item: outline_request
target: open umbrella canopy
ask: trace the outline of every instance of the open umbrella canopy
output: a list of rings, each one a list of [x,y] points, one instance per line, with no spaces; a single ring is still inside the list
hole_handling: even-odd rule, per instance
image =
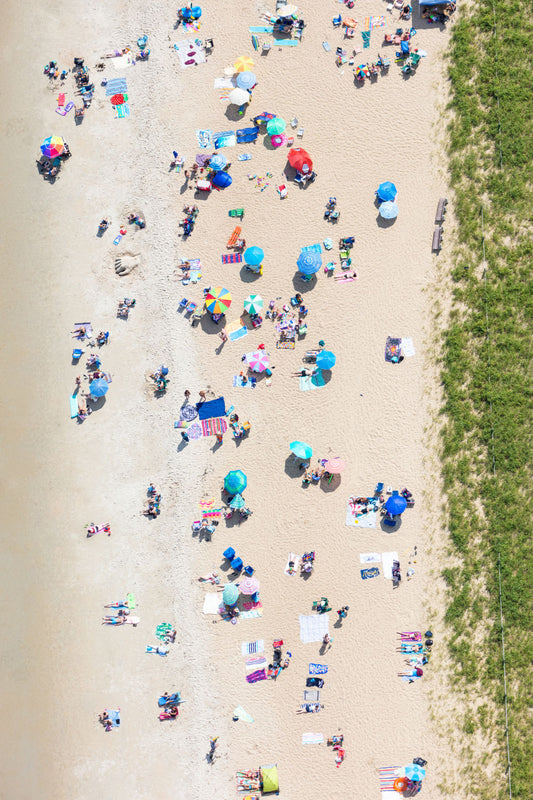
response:
[[[237,493],[229,503],[229,507],[233,509],[239,509],[243,508],[245,504],[245,500],[244,499],[240,493]]]
[[[219,171],[223,169],[228,164],[226,157],[223,155],[217,153],[211,157],[209,161],[209,167],[215,171]]]
[[[124,94],[120,93],[113,95],[110,99],[111,104],[116,106],[124,104],[126,102],[125,99]]]
[[[222,598],[224,605],[232,606],[236,604],[240,595],[238,587],[232,583],[227,583],[224,588]]]
[[[298,12],[298,8],[292,4],[287,4],[278,8],[277,13],[278,17],[282,18],[286,18],[292,16]]]
[[[207,309],[210,313],[225,314],[231,304],[231,295],[229,291],[222,287],[215,287],[215,288],[206,293],[205,304]]]
[[[193,19],[199,19],[202,15],[202,11],[201,7],[197,6],[193,6],[191,9],[191,15]]]
[[[288,154],[288,160],[290,165],[295,169],[302,172],[305,165],[309,171],[313,169],[313,163],[310,156],[303,148],[296,148],[292,147]]]
[[[365,64],[360,64],[354,70],[356,77],[370,77],[370,73],[367,65]]]
[[[389,497],[385,504],[386,511],[392,515],[399,515],[403,513],[407,507],[407,503],[406,499],[402,496],[396,494]]]
[[[231,470],[226,476],[224,480],[224,489],[230,494],[242,493],[247,485],[247,478],[245,474],[242,470]]]
[[[108,382],[103,378],[91,380],[89,387],[90,394],[94,397],[102,397],[107,393],[109,386]]]
[[[236,81],[237,87],[245,90],[252,89],[256,85],[257,79],[254,73],[248,70],[245,70],[237,75]]]
[[[232,184],[233,180],[231,176],[227,172],[221,171],[217,171],[211,180],[212,184],[216,186],[221,189],[226,188]]]
[[[42,153],[42,154],[48,158],[54,158],[62,154],[64,149],[64,142],[62,138],[58,136],[51,136],[44,140],[40,148]]]
[[[259,247],[255,246],[251,246],[245,250],[244,255],[244,260],[246,264],[253,266],[257,266],[262,263],[264,256],[264,251]]]
[[[322,264],[322,258],[320,254],[312,251],[303,251],[297,259],[297,265],[299,270],[302,274],[309,275],[318,272]]]
[[[272,135],[280,134],[284,132],[286,128],[286,123],[281,117],[275,117],[268,121],[266,125],[267,134]]]
[[[425,768],[413,763],[406,766],[405,771],[405,777],[409,779],[414,781],[418,781],[422,780],[425,776],[426,772]]]
[[[395,185],[389,181],[385,181],[379,185],[377,193],[378,198],[382,201],[394,201],[397,194],[397,190]]]
[[[252,595],[259,590],[260,586],[260,582],[256,578],[252,577],[247,577],[239,583],[240,594],[244,595]]]
[[[395,219],[399,212],[399,208],[394,202],[390,201],[386,201],[381,204],[379,208],[379,214],[382,218],[387,219]]]
[[[323,350],[317,355],[316,364],[320,369],[324,369],[329,370],[334,366],[336,362],[336,357],[331,351]]]
[[[244,309],[248,314],[252,315],[256,315],[262,310],[264,303],[263,299],[257,294],[252,294],[247,297],[244,302]]]
[[[250,101],[251,97],[248,91],[244,89],[237,87],[230,92],[228,96],[229,103],[234,104],[240,106],[246,104]]]
[[[290,450],[297,458],[304,459],[309,459],[312,455],[312,448],[307,444],[303,442],[298,441],[290,442]]]
[[[344,471],[346,465],[344,461],[338,457],[336,457],[327,461],[324,466],[324,469],[331,474],[338,474]]]
[[[250,369],[255,372],[263,372],[269,367],[270,361],[269,355],[263,350],[258,350],[246,355],[246,361]]]
[[[240,56],[236,61],[234,65],[236,72],[242,72],[251,70],[254,65],[252,58],[245,56]]]
[[[282,146],[286,144],[288,140],[287,136],[284,134],[276,134],[271,137],[271,142],[272,146],[276,148]]]

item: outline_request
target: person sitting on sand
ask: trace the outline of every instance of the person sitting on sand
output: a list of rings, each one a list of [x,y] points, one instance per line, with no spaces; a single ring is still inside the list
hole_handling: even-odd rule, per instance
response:
[[[83,338],[86,334],[86,328],[82,326],[80,326],[80,327],[71,332],[74,336],[76,338]]]

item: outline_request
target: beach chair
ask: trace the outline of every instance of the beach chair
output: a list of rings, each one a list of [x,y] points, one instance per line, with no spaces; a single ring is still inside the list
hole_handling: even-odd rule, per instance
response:
[[[228,212],[229,217],[236,217],[242,219],[244,215],[244,209],[242,208],[240,209],[233,209]]]
[[[286,184],[285,186],[284,184],[277,187],[277,190],[279,194],[281,199],[288,197],[287,196],[287,191]]]
[[[381,494],[384,488],[384,483],[382,482],[378,482],[375,488],[375,493],[377,494]]]
[[[304,134],[304,128],[299,128],[297,132],[297,137],[299,138],[303,138]]]
[[[294,180],[295,182],[301,185],[305,185],[306,180],[304,175],[298,172],[297,171]]]
[[[262,44],[262,53],[265,54],[269,52],[271,48],[271,44],[269,42],[265,41],[263,41]]]
[[[78,361],[81,357],[83,353],[83,349],[75,348],[72,353],[72,357],[73,361]]]
[[[232,547],[228,547],[223,553],[223,558],[231,562],[235,557],[235,551]]]
[[[241,232],[241,227],[237,226],[236,226],[233,231],[228,241],[226,246],[227,248],[231,248],[235,247],[239,238],[239,236]]]
[[[410,57],[411,63],[414,68],[416,68],[421,60],[421,56],[417,53],[412,53]]]
[[[185,313],[189,314],[195,311],[197,307],[196,303],[192,301],[189,301],[186,306],[185,309]]]
[[[245,567],[243,571],[248,577],[251,577],[254,573],[255,571],[253,567],[249,565]]]
[[[342,18],[340,14],[337,16],[339,17],[333,18],[332,23],[334,27],[338,27],[340,26],[342,22]]]
[[[435,218],[435,222],[438,223],[443,222],[446,212],[446,207],[449,201],[445,198],[440,198],[438,204]]]
[[[231,562],[231,567],[234,572],[241,572],[243,568],[243,562],[241,558],[239,557],[235,557]]]

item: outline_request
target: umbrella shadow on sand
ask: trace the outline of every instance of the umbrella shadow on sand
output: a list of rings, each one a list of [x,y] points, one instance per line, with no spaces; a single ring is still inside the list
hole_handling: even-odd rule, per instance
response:
[[[235,122],[243,122],[245,118],[244,113],[240,113],[239,109],[240,107],[232,103],[229,103],[226,109],[225,114],[228,120]]]
[[[335,491],[341,486],[342,480],[341,475],[337,473],[338,474],[333,474],[331,481],[329,479],[325,480],[322,478],[320,482],[320,486],[321,490],[325,493],[330,493]]]
[[[245,268],[243,265],[240,271],[240,277],[242,281],[246,283],[250,283],[254,282],[261,277],[259,273],[254,272]]]
[[[395,525],[393,526],[385,524],[384,519],[385,521],[385,516],[381,517],[379,521],[380,527],[383,532],[388,533],[394,533],[398,532],[401,527],[402,523],[402,515],[395,515]]]
[[[295,290],[302,294],[312,291],[316,287],[317,283],[316,272],[312,277],[310,281],[304,280],[301,278],[301,274],[297,271],[293,277],[292,282]]]
[[[200,326],[204,332],[210,335],[219,334],[224,327],[225,322],[222,318],[218,324],[213,321],[209,312],[205,312],[202,317],[200,321]]]
[[[301,466],[303,462],[302,459],[296,458],[292,453],[285,459],[285,473],[291,478],[302,478],[304,473],[302,466]]]
[[[393,226],[396,221],[396,218],[390,219],[385,219],[378,214],[376,220],[378,227],[383,228],[389,228]]]
[[[86,402],[90,403],[91,411],[94,412],[102,409],[105,404],[106,400],[106,396],[100,396],[96,400],[92,400],[88,397]]]

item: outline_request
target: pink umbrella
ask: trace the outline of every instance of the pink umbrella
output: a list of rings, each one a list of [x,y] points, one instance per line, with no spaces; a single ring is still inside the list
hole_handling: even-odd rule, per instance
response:
[[[251,370],[255,372],[262,372],[266,370],[269,366],[270,361],[269,356],[266,352],[262,350],[258,350],[254,352],[247,354],[246,359],[248,365]]]
[[[247,577],[239,583],[239,590],[242,595],[252,595],[259,590],[260,584],[256,578],[252,577]]]
[[[345,462],[338,457],[335,458],[328,460],[324,466],[325,470],[331,474],[337,474],[342,472],[345,468]]]
[[[288,140],[287,136],[284,134],[279,134],[277,135],[273,135],[271,138],[271,142],[272,146],[277,148],[286,144],[287,144]]]

